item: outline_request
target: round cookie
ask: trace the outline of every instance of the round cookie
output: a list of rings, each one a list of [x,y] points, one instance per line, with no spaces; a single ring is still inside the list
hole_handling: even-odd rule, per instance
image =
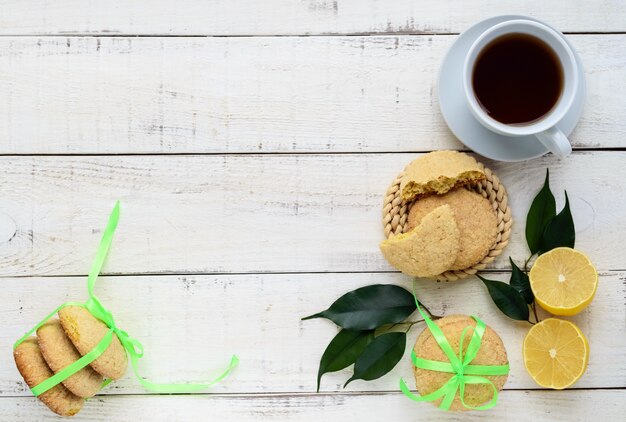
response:
[[[389,238],[380,244],[381,251],[388,262],[393,266],[408,275],[420,277],[433,277],[447,270],[455,261],[460,249],[460,233],[451,208],[447,204],[430,211],[412,231]]]
[[[412,200],[422,195],[432,193],[443,194],[457,186],[468,184],[477,184],[487,177],[475,159],[467,154],[456,151],[436,151],[424,155],[410,163],[405,169],[400,185],[402,199],[406,201]]]
[[[66,335],[58,319],[51,319],[37,330],[38,343],[41,353],[49,367],[56,373],[82,357]],[[65,387],[76,396],[86,398],[91,397],[99,391],[103,382],[103,377],[92,369],[90,366],[86,366],[62,382]]]
[[[110,329],[101,321],[96,318],[85,308],[78,306],[67,306],[58,312],[59,320],[66,334],[78,351],[83,356],[95,347]],[[114,335],[110,344],[106,350],[96,359],[90,365],[95,371],[107,378],[114,380],[121,378],[126,371],[128,362],[126,352],[116,335]]]
[[[507,354],[503,343],[497,333],[487,326],[478,352],[471,364],[476,365],[504,365],[508,363]],[[451,315],[435,321],[435,324],[440,327],[453,350],[458,353],[462,331],[468,326],[475,327],[477,323],[471,317],[464,315]],[[414,367],[416,387],[420,395],[427,395],[442,387],[447,382],[453,374],[423,369]],[[415,343],[414,350],[417,357],[437,361],[450,362],[428,328],[425,328]],[[479,406],[491,400],[493,392],[491,386],[487,384],[466,384],[464,400],[466,404],[473,406]],[[496,376],[483,376],[491,381],[498,390],[502,389],[509,375],[500,375]],[[451,405],[450,410],[469,410],[462,405],[458,391]],[[468,328],[463,342],[465,351],[474,331]],[[438,406],[442,399],[432,402]]]
[[[40,351],[36,337],[29,337],[16,347],[13,354],[18,370],[29,387],[32,388],[54,375],[52,371],[47,365]],[[84,403],[84,399],[76,396],[69,391],[63,384],[58,384],[37,397],[51,410],[61,416],[72,416],[80,411]]]
[[[496,240],[498,231],[497,217],[489,201],[478,193],[462,188],[457,188],[443,195],[428,196],[415,201],[410,208],[407,223],[407,229],[411,230],[419,224],[426,215],[436,208],[442,205],[449,205],[453,211],[460,234],[460,250],[455,261],[448,270],[459,270],[467,268],[481,261],[489,252]]]

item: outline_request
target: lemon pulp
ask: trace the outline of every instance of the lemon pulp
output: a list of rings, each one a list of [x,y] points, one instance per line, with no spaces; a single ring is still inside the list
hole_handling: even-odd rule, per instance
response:
[[[529,274],[531,288],[538,304],[543,308],[555,315],[574,315],[586,308],[592,300],[597,288],[598,280],[597,271],[586,255],[571,248],[561,247],[552,250],[540,256],[535,262]]]
[[[525,366],[530,376],[541,386],[546,388],[563,389],[571,386],[582,376],[586,369],[589,356],[589,346],[586,338],[577,326],[569,321],[553,318],[549,318],[533,326],[526,335],[523,344],[523,357]]]

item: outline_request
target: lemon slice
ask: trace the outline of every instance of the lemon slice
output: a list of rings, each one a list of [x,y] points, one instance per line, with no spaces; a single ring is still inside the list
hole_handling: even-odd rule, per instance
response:
[[[589,305],[597,289],[598,279],[597,271],[586,255],[571,248],[561,247],[552,250],[540,256],[534,264],[529,274],[530,285],[537,302],[542,308],[555,315],[575,315]]]
[[[555,318],[549,318],[533,326],[526,335],[523,345],[523,356],[525,366],[530,376],[542,387],[557,389],[563,389],[571,386],[582,376],[586,369],[589,355],[589,346],[586,338],[577,326],[571,322]]]

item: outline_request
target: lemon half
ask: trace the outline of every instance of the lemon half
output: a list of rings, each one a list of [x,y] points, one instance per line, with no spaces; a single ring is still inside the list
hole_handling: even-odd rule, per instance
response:
[[[541,386],[546,388],[563,389],[571,386],[583,375],[586,369],[589,357],[589,346],[586,338],[577,326],[569,321],[553,318],[549,318],[533,326],[526,335],[523,344],[523,357],[525,366],[530,376]]]
[[[555,315],[575,315],[587,307],[594,297],[598,283],[597,271],[586,255],[573,249],[565,247],[559,247],[539,256],[535,262],[529,274],[531,288],[537,302],[542,308]]]

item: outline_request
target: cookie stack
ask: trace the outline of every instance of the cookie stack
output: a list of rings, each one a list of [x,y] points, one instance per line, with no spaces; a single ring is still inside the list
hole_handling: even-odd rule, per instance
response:
[[[458,390],[449,409],[454,411],[465,410],[482,405],[490,401],[493,396],[493,388],[501,391],[508,377],[508,375],[487,375],[483,377],[492,382],[493,386],[486,384],[477,384],[467,383],[463,389],[465,406],[462,401]],[[450,315],[435,321],[454,352],[460,350],[461,338],[464,334],[462,351],[466,352],[473,334],[473,330],[477,325],[474,319],[465,315]],[[481,340],[480,348],[470,365],[496,366],[508,364],[508,358],[503,342],[496,332],[487,325]],[[414,374],[417,390],[421,396],[426,396],[438,390],[450,380],[451,373],[414,367]],[[418,358],[442,362],[449,361],[444,352],[430,330],[426,328],[418,337],[413,350]],[[438,406],[441,404],[441,398],[432,403]],[[466,330],[467,326],[473,329]]]
[[[455,151],[438,151],[424,155],[408,165],[400,183],[400,194],[403,202],[410,205],[404,232],[391,237],[381,243],[380,248],[385,258],[390,264],[404,273],[415,277],[436,278],[443,273],[452,270],[464,270],[482,261],[496,242],[498,234],[498,219],[491,202],[475,190],[486,178],[483,168],[472,156]]]
[[[66,306],[58,312],[59,319],[52,319],[37,329],[37,337],[30,337],[17,346],[14,351],[14,358],[18,369],[28,386],[32,388],[54,375],[92,350],[110,329],[105,324],[96,318],[86,309],[80,306]],[[126,371],[128,363],[126,352],[115,334],[108,348],[94,361],[47,391],[37,397],[54,412],[62,416],[72,416],[80,411],[86,398],[94,396],[101,388],[105,378],[113,380],[121,378]]]

